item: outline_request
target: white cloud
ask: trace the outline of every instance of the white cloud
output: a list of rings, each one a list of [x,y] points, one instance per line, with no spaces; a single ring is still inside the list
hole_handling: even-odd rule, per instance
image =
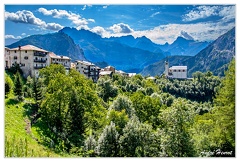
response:
[[[192,10],[188,13],[183,16],[183,21],[191,21],[199,19],[206,18],[208,17],[217,15],[219,7],[217,6],[198,6],[196,9]]]
[[[231,19],[235,18],[235,6],[199,6],[192,10],[188,13],[184,15],[182,20],[185,21],[192,21],[200,19],[203,19],[212,16],[219,16],[224,18],[222,19],[227,21]]]
[[[110,32],[105,30],[103,27],[97,26],[93,28],[90,30],[90,31],[95,33],[103,37],[107,37],[107,38],[111,36]]]
[[[207,23],[187,24],[171,24],[158,26],[151,30],[139,31],[135,31],[132,35],[136,37],[146,36],[154,42],[158,44],[162,44],[167,43],[165,42],[172,43],[179,36],[181,36],[181,31],[187,31],[187,32],[194,40],[203,41],[211,41],[217,39],[218,37],[226,32],[235,26],[235,23],[228,23],[228,25],[224,25],[220,22],[218,23]]]
[[[84,5],[82,9],[83,10],[85,10],[87,6],[88,5]]]
[[[121,23],[119,23],[123,25],[115,24],[110,27],[105,29],[101,26],[97,26],[89,30],[101,36],[106,38],[113,37],[118,37],[122,36],[131,35],[135,37],[140,37],[145,36],[151,40],[153,42],[157,44],[164,44],[167,42],[170,44],[174,42],[177,38],[179,36],[183,36],[188,39],[193,39],[197,41],[212,41],[216,39],[221,35],[225,33],[229,30],[233,28],[236,24],[234,22],[230,23],[219,22],[215,23],[207,23],[185,24],[173,24],[161,25],[154,28],[150,30],[139,31],[135,31],[129,27],[129,25]],[[122,30],[122,26],[128,27],[127,31],[132,31],[130,32],[123,32]]]
[[[19,36],[16,36],[16,37],[13,35],[5,35],[5,39],[21,39],[23,37]]]
[[[74,25],[76,25],[77,28],[82,28],[80,27],[85,26],[89,23],[87,22],[95,22],[95,20],[94,19],[90,19],[80,18],[82,17],[78,14],[74,14],[76,13],[69,12],[65,10],[59,10],[55,9],[51,10],[48,10],[44,8],[39,8],[38,11],[43,14],[49,16],[53,16],[55,18],[68,18],[66,19],[71,20]],[[92,6],[90,5],[84,5],[84,6],[88,7],[86,6]]]
[[[27,34],[25,33],[20,34],[23,36],[24,36]]]
[[[22,23],[35,25],[43,29],[55,30],[59,30],[63,28],[64,27],[59,24],[53,23],[47,23],[44,21],[34,16],[34,15],[31,11],[23,10],[22,11],[18,11],[15,13],[5,11],[5,20],[8,20],[17,23]]]
[[[52,30],[59,30],[63,28],[64,27],[59,24],[55,23],[47,23],[45,27],[45,29]]]
[[[235,19],[235,6],[229,6],[227,7],[223,7],[221,11],[219,12],[219,16],[220,16],[224,17],[222,19],[223,21],[227,21]]]
[[[112,26],[108,28],[113,31],[115,33],[132,33],[134,30],[130,28],[131,27],[127,24],[121,23],[117,24],[115,24]]]
[[[104,8],[102,9],[105,9],[109,6],[106,5],[102,7]]]
[[[149,17],[153,17],[159,14],[160,14],[160,12],[156,12],[154,13]]]
[[[93,19],[88,19],[89,22],[94,22],[95,24],[95,20]]]
[[[78,30],[85,29],[86,30],[90,30],[90,28],[86,25],[79,25],[79,26],[75,28]]]
[[[92,7],[92,5],[84,5],[82,9],[83,10],[84,10],[88,7]]]

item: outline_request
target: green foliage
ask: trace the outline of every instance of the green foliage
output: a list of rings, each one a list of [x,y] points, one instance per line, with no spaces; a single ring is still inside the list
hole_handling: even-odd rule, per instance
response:
[[[235,59],[233,59],[230,64],[227,71],[225,73],[225,78],[223,79],[221,87],[214,101],[216,107],[213,111],[214,119],[216,125],[215,126],[215,130],[219,130],[219,132],[215,134],[215,135],[219,136],[220,140],[219,139],[218,145],[222,150],[235,152]]]
[[[162,77],[156,77],[156,80],[150,80],[138,75],[132,77],[128,77],[118,74],[114,74],[112,78],[108,77],[101,77],[96,84],[75,70],[71,70],[67,74],[63,65],[54,65],[41,69],[39,78],[34,78],[28,77],[26,83],[22,82],[21,76],[17,73],[12,84],[9,75],[5,75],[5,92],[9,94],[14,87],[16,97],[23,96],[23,88],[25,98],[24,102],[20,102],[9,95],[6,99],[7,108],[12,107],[17,110],[11,114],[19,113],[18,109],[24,107],[24,114],[27,115],[26,121],[31,120],[30,126],[25,131],[25,121],[18,126],[14,126],[13,119],[8,112],[7,116],[13,123],[7,122],[5,128],[7,132],[11,131],[12,126],[20,128],[21,132],[25,133],[21,138],[31,142],[31,140],[37,139],[39,143],[57,152],[61,155],[69,154],[70,157],[94,157],[98,156],[105,157],[158,157],[209,156],[202,153],[205,151],[211,151],[215,153],[213,156],[218,156],[216,150],[235,152],[235,62],[233,61],[230,65],[225,78],[221,80],[219,77],[213,76],[211,72],[202,73],[198,72],[195,73],[192,80],[169,80]],[[16,142],[15,151],[13,148],[9,149],[13,145],[8,135],[5,141],[7,156],[15,156],[24,152],[22,147],[27,145]],[[31,154],[32,147],[30,143],[28,146],[27,156],[35,155],[35,151]],[[30,138],[26,136],[26,131],[30,132],[30,127],[33,131]]]
[[[125,110],[126,114],[127,112],[128,117],[130,117],[135,114],[135,110],[134,109],[131,101],[128,97],[120,95],[113,101],[113,102],[109,109],[111,110],[113,109],[117,111],[120,111]]]
[[[17,97],[19,101],[22,101],[23,99],[23,83],[22,78],[19,72],[18,71],[15,75],[14,84],[14,93]]]
[[[162,109],[162,104],[161,104],[159,99],[158,98],[154,98],[149,96],[145,96],[143,93],[139,92],[135,92],[131,97],[132,102],[136,113],[136,116],[140,118],[138,119],[142,122],[146,122],[152,124],[152,125],[155,129],[159,124],[157,117],[157,113],[158,115],[160,112],[161,107]]]
[[[111,125],[106,126],[103,131],[99,138],[97,148],[96,147],[98,155],[102,157],[115,157],[119,156],[120,149],[119,140],[119,135],[117,131],[116,130],[115,125],[112,121],[110,124]]]
[[[163,136],[163,148],[166,153],[167,156],[180,157],[190,156],[194,156],[194,150],[193,143],[190,137],[189,129],[193,121],[194,112],[192,112],[191,105],[186,103],[183,99],[179,99],[175,101],[171,107],[167,109],[161,114],[161,118],[163,122],[164,127],[163,128],[164,133]]]
[[[8,71],[14,74],[16,74],[18,72],[21,74],[19,75],[23,75],[23,72],[20,67],[19,64],[15,63],[14,64],[10,69],[9,67]]]
[[[121,136],[123,133],[123,129],[129,120],[128,116],[125,111],[124,109],[121,111],[117,111],[113,109],[111,110],[109,110],[107,117],[108,120],[110,124],[110,122],[116,123],[115,124],[116,129]]]
[[[60,73],[55,74],[55,78],[50,78],[44,98],[41,105],[41,111],[42,117],[48,124],[53,132],[59,137],[65,141],[64,146],[68,148],[71,145],[79,146],[82,145],[84,139],[83,138],[84,133],[92,129],[100,131],[103,126],[104,120],[104,116],[106,115],[106,111],[100,104],[100,102],[96,94],[91,87],[92,82],[87,79],[75,70],[71,70],[69,75],[64,74]]]
[[[10,76],[6,73],[5,74],[5,96],[7,97],[10,92],[11,94],[12,90],[13,92],[14,84]]]
[[[113,85],[111,80],[107,78],[103,78],[103,77],[99,79],[97,83],[97,92],[99,96],[100,97],[106,102],[111,98],[113,98],[117,96],[118,94],[118,88]]]
[[[225,72],[225,78],[222,80],[220,88],[214,100],[214,108],[210,112],[205,114],[201,116],[196,116],[192,131],[192,139],[193,137],[195,147],[199,156],[235,156],[235,60],[232,60],[229,66],[228,71]],[[230,155],[222,155],[218,153],[218,150],[225,152],[230,152]],[[200,154],[205,151],[206,152],[213,152],[209,155],[204,154]]]
[[[157,82],[160,84],[160,87],[163,92],[167,92],[177,97],[183,97],[192,100],[200,102],[203,102],[212,101],[216,94],[217,90],[217,88],[220,84],[220,78],[216,76],[213,76],[211,72],[201,73],[202,72],[197,72],[193,74],[193,79],[191,80],[179,80],[175,79],[171,80],[167,80],[167,78],[164,82],[163,80]]]
[[[63,65],[59,64],[51,64],[51,65],[44,68],[40,69],[40,73],[39,77],[45,78],[44,79],[44,85],[48,85],[50,81],[51,80],[55,78],[58,73],[65,74],[66,72],[66,71]]]
[[[121,150],[121,156],[132,157],[142,157],[149,156],[149,152],[152,141],[151,135],[152,129],[150,125],[144,124],[140,122],[136,116],[133,116],[126,125],[124,129],[123,130],[123,134],[120,138]]]
[[[93,150],[94,151],[97,145],[97,143],[94,137],[95,136],[90,135],[89,137],[85,139],[84,144],[84,150],[87,151]]]

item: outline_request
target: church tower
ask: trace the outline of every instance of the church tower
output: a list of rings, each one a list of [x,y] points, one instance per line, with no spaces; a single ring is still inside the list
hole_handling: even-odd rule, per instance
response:
[[[169,69],[169,65],[167,61],[165,61],[165,73],[164,71],[165,76],[168,76]]]

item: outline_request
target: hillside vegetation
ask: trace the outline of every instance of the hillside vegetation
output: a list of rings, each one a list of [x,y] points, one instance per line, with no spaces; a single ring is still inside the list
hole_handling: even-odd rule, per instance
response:
[[[223,79],[209,72],[203,73],[199,72],[193,73],[193,80],[179,80],[175,79],[169,80],[163,77],[158,77],[153,80],[139,75],[128,77],[115,74],[111,77],[101,77],[96,84],[72,68],[67,75],[63,66],[54,64],[40,70],[40,75],[38,79],[29,77],[24,81],[18,71],[14,73],[12,78],[6,74],[5,81],[5,137],[5,157],[12,157],[37,156],[66,157],[195,157],[212,156],[216,157],[225,156],[235,157],[235,61],[233,58]]]

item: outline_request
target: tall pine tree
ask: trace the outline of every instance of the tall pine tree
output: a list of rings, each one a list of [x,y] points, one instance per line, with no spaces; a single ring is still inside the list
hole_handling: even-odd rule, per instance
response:
[[[19,101],[23,100],[23,85],[21,76],[19,72],[18,71],[15,75],[14,86],[14,93],[17,97]]]

